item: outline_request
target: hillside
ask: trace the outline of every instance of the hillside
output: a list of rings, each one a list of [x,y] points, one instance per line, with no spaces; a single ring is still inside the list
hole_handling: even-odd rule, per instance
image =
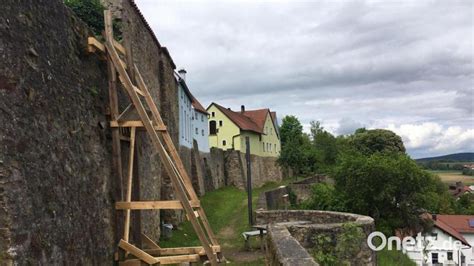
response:
[[[474,161],[474,152],[467,152],[465,153],[459,153],[444,155],[443,156],[431,157],[416,159],[417,162],[427,162],[434,161],[453,162],[467,162]]]

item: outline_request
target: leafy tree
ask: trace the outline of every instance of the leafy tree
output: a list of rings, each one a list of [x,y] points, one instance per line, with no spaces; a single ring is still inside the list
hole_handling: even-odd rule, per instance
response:
[[[357,150],[364,154],[368,155],[372,154],[376,152],[386,152],[405,153],[406,151],[401,137],[397,135],[393,132],[389,130],[381,129],[366,130],[364,129],[358,129],[355,134],[351,138],[351,145]]]
[[[336,162],[337,155],[338,153],[337,149],[336,138],[332,134],[328,132],[321,126],[319,121],[310,121],[310,130],[314,147],[315,145],[316,158],[318,158],[318,163],[325,166],[332,165]]]
[[[280,134],[280,138],[282,146],[284,146],[288,141],[296,139],[296,140],[301,141],[301,139],[303,135],[303,128],[300,122],[297,117],[290,115],[289,116],[285,116],[282,120],[282,125],[281,125],[279,130]]]
[[[280,129],[281,151],[278,160],[279,164],[284,167],[291,168],[297,174],[303,172],[303,168],[307,165],[305,161],[305,152],[303,148],[304,142],[305,141],[302,129],[304,129],[298,119],[294,116],[285,116],[282,121]]]
[[[336,191],[341,194],[345,207],[348,211],[371,216],[386,227],[391,229],[408,227],[417,228],[423,224],[418,215],[426,211],[436,213],[442,211],[447,213],[452,212],[452,206],[449,195],[443,183],[436,177],[418,167],[416,163],[403,153],[375,153],[367,156],[361,153],[346,153],[342,157],[334,172],[334,176],[336,183]]]

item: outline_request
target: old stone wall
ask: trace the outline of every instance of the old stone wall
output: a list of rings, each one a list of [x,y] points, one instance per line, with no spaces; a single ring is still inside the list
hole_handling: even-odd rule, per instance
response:
[[[111,176],[110,134],[106,127],[107,79],[105,64],[95,57],[85,54],[88,34],[87,27],[72,14],[61,1],[21,1],[5,0],[0,9],[0,119],[1,126],[0,137],[0,264],[14,263],[19,265],[40,264],[44,265],[75,264],[90,265],[109,264],[112,260],[113,249],[115,242],[113,225],[115,212],[113,208],[115,180]]]
[[[324,235],[329,236],[333,245],[336,246],[340,235],[345,233],[344,224],[350,223],[355,225],[363,231],[362,237],[354,249],[354,254],[348,260],[351,265],[376,265],[376,254],[368,246],[366,242],[367,237],[375,228],[373,219],[369,217],[355,214],[325,211],[301,210],[293,210],[287,211],[279,210],[267,211],[257,210],[255,213],[255,223],[261,225],[267,224],[269,237],[267,239],[269,250],[267,253],[267,260],[273,263],[270,265],[307,265],[305,264],[284,264],[293,259],[292,254],[305,254],[304,249],[311,250],[315,248],[314,238],[319,235]],[[295,245],[296,240],[299,245]],[[286,251],[293,250],[290,252]]]
[[[254,155],[250,155],[251,163],[252,187],[259,187],[268,182],[276,182],[281,181],[283,177],[281,168],[276,162],[276,157],[262,157]],[[243,190],[246,186],[247,174],[247,167],[245,153],[241,153],[240,151],[230,150],[225,151],[226,184],[235,186]]]
[[[124,191],[125,179],[120,182],[112,172],[111,161],[111,137],[109,128],[106,62],[99,60],[97,56],[86,53],[87,37],[93,33],[59,0],[17,1],[5,0],[0,11],[0,120],[3,127],[0,134],[0,264],[14,263],[19,265],[44,264],[106,265],[111,263],[118,238],[122,233],[123,228],[119,226],[123,214],[114,210],[115,201],[121,200]],[[166,49],[160,45],[132,1],[115,1],[119,4],[113,13],[122,19],[122,37],[127,40],[124,44],[130,57],[126,61],[136,63],[160,109],[174,142],[177,143],[178,122],[177,111],[177,87],[173,76],[174,64]],[[152,151],[148,138],[142,130],[137,135],[133,193],[132,199],[153,200],[173,197],[169,182],[164,174],[160,161]],[[139,246],[141,231],[157,240],[160,232],[160,212],[132,212],[132,240]],[[126,171],[128,156],[128,149],[126,143],[122,146],[123,166]],[[121,108],[125,107],[125,95],[119,94]]]

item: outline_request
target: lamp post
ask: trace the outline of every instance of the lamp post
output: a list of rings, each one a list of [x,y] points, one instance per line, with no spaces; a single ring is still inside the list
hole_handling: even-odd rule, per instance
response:
[[[249,225],[253,225],[252,204],[252,191],[251,172],[250,152],[250,143],[248,135],[245,139],[246,141],[246,156],[247,176],[247,184],[248,204],[248,209]]]

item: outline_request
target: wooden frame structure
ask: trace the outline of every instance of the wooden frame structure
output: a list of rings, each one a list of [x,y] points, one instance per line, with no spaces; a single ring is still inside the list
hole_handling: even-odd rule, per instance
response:
[[[190,179],[187,173],[159,112],[141,75],[136,65],[126,64],[122,59],[128,56],[125,48],[113,38],[112,17],[110,10],[104,10],[105,28],[105,44],[90,36],[88,42],[88,51],[97,53],[107,59],[109,82],[109,96],[111,120],[110,125],[112,130],[113,158],[114,168],[119,179],[122,183],[121,139],[129,141],[129,156],[126,189],[124,196],[122,190],[122,201],[115,204],[116,210],[125,210],[123,238],[118,243],[123,258],[120,262],[121,265],[160,264],[173,264],[185,262],[197,262],[201,260],[201,256],[206,256],[211,265],[215,265],[223,259],[219,245],[211,229],[205,213],[194,190]],[[183,209],[192,225],[202,245],[197,247],[163,248],[142,233],[143,241],[149,249],[141,249],[129,242],[130,226],[130,215],[132,210],[159,210],[162,209]],[[136,129],[145,129],[149,136],[155,149],[158,153],[169,176],[178,200],[156,201],[132,201],[132,186],[135,144]],[[117,76],[130,99],[131,103],[123,112],[119,113],[117,90]],[[129,137],[125,137],[121,132],[130,132]]]

